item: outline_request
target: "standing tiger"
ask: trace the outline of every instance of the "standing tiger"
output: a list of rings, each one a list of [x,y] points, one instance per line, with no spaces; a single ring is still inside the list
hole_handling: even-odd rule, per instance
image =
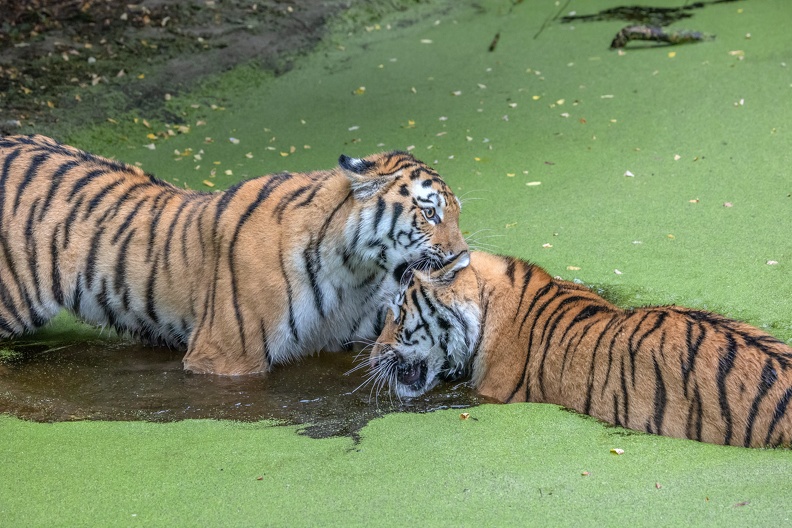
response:
[[[541,402],[558,404],[620,426],[652,433],[719,444],[747,446],[789,446],[792,442],[792,347],[754,327],[716,314],[673,306],[619,309],[583,286],[555,279],[534,264],[513,258],[474,252],[430,273],[416,272],[399,298],[371,355],[372,379],[379,383],[389,383],[399,396],[416,396],[432,388],[440,378],[453,379],[470,372],[473,386],[483,395],[505,402]]]
[[[336,349],[353,339],[375,338],[383,320],[385,300],[395,294],[402,274],[410,268],[436,269],[469,249],[458,228],[459,202],[436,172],[407,153],[393,152],[357,159],[342,155],[335,170],[295,174],[286,172],[243,181],[222,192],[208,193],[179,189],[134,167],[86,153],[42,136],[0,137],[0,339],[18,336],[42,326],[64,307],[86,320],[172,347],[185,347],[184,368],[195,372],[234,375],[265,371],[269,366],[324,349]]]

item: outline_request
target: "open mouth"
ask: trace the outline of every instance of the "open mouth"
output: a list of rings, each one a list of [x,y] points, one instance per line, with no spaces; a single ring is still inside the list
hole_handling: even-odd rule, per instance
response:
[[[397,374],[396,378],[398,382],[412,390],[419,390],[425,385],[427,377],[427,372],[428,370],[426,361],[417,361],[410,363],[399,363],[397,370]]]

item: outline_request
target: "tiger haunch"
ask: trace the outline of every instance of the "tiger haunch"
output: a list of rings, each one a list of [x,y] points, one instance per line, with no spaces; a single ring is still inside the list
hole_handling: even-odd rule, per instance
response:
[[[541,268],[519,259],[472,252],[469,268],[450,263],[446,268],[429,274],[418,273],[399,299],[373,351],[371,361],[375,376],[391,383],[398,395],[415,396],[431,388],[440,376],[454,378],[472,370],[472,384],[481,394],[505,402],[541,402],[558,404],[618,425],[647,432],[714,443],[749,447],[788,446],[792,443],[792,348],[755,327],[716,314],[674,306],[619,309],[583,286],[554,279]]]
[[[394,152],[357,159],[342,156],[335,170],[304,173],[282,173],[243,181],[222,192],[208,193],[179,189],[133,167],[83,152],[42,136],[0,137],[0,337],[7,338],[34,331],[64,307],[88,321],[111,326],[153,342],[186,349],[185,368],[197,372],[236,375],[263,371],[271,365],[323,349],[337,349],[353,339],[375,338],[382,318],[383,298],[393,296],[406,269],[436,269],[468,249],[458,229],[459,202],[435,171],[406,153]]]

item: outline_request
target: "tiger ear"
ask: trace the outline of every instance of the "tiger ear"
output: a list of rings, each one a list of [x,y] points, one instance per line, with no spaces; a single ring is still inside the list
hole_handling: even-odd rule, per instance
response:
[[[349,180],[355,198],[359,200],[365,200],[376,195],[390,179],[379,174],[373,170],[376,164],[369,160],[358,158],[352,158],[342,154],[339,158],[339,165]]]

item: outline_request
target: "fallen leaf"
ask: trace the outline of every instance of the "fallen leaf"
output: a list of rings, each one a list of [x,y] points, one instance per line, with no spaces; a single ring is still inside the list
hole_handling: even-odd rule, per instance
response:
[[[625,177],[633,177],[635,176],[631,171],[627,170],[624,174]]]
[[[532,181],[526,183],[526,186],[537,186],[541,185],[541,182],[539,181]]]
[[[778,261],[773,260],[769,260],[765,263],[768,265],[777,265],[778,263]]]
[[[618,275],[620,275],[624,273],[617,269],[614,269],[614,273]]]
[[[734,205],[730,202],[726,202],[722,205],[725,207],[729,208],[733,206]]]
[[[583,476],[588,476],[591,474],[587,471],[584,471],[580,474]]]
[[[469,419],[470,415],[469,413],[465,412],[461,413],[460,414],[460,418],[461,420],[465,420]]]
[[[614,448],[610,450],[610,452],[617,455],[621,455],[624,454],[624,450],[619,448]]]
[[[574,266],[571,265],[566,267],[566,269],[570,271],[577,271],[581,270],[581,268],[577,266]]]
[[[208,180],[203,180],[203,184],[209,187],[214,187],[214,183]]]

